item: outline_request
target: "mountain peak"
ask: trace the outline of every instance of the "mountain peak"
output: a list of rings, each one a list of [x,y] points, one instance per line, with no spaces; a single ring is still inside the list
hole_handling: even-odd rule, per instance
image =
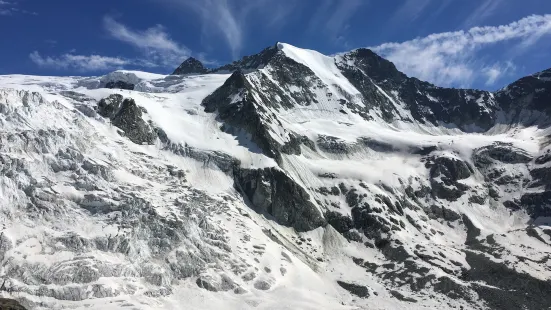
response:
[[[193,57],[189,57],[172,73],[175,75],[196,74],[203,74],[208,72],[208,69],[204,66],[202,62]]]
[[[245,56],[239,60],[238,60],[214,70],[215,71],[227,71],[231,72],[239,69],[245,71],[249,70],[253,70],[261,68],[267,65],[270,61],[279,51],[278,46],[279,42],[278,44],[268,47],[264,49],[258,53],[253,55]]]

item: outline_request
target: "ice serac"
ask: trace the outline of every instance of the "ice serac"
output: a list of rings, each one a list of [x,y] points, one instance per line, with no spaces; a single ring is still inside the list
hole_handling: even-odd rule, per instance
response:
[[[551,305],[551,135],[549,101],[551,72],[547,70],[524,78],[496,92],[443,88],[404,75],[391,63],[365,48],[333,56],[280,43],[216,69],[206,69],[192,58],[173,76],[121,70],[99,77],[0,76],[0,296],[14,299],[28,309],[171,309],[185,307],[196,309],[435,309],[542,310]]]
[[[176,67],[175,71],[171,74],[176,75],[197,74],[204,74],[208,72],[208,69],[204,66],[202,62],[192,57],[187,58],[177,69]]]

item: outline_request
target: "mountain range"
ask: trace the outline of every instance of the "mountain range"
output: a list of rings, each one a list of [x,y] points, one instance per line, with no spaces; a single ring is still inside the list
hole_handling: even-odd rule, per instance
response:
[[[28,309],[322,309],[551,309],[551,69],[527,76],[495,92],[440,87],[403,74],[391,62],[364,48],[331,56],[279,42],[255,55],[215,68],[206,68],[198,59],[188,58],[170,75],[121,70],[97,77],[0,76],[0,197],[2,228],[0,235],[0,296],[14,300]]]

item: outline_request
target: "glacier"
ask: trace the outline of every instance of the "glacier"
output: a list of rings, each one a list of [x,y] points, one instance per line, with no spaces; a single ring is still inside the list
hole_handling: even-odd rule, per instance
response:
[[[279,42],[257,54],[218,68],[208,69],[195,59],[184,62],[171,76],[124,70],[97,77],[0,76],[0,260],[0,297],[15,299],[28,309],[545,309],[551,304],[551,76],[551,69],[533,74],[495,92],[442,88],[402,74],[394,65],[366,48],[331,56]]]

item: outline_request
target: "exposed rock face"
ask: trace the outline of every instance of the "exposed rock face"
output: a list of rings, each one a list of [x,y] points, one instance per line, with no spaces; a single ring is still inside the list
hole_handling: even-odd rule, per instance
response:
[[[151,144],[156,140],[156,135],[149,125],[142,119],[142,110],[138,107],[133,99],[125,99],[120,95],[112,95],[101,100],[98,104],[98,114],[111,120],[112,124],[124,131],[125,135],[133,142],[137,144]]]
[[[111,81],[105,84],[105,88],[115,89],[134,90],[135,86],[134,84],[128,82],[122,81]]]
[[[305,190],[282,171],[275,168],[256,169],[255,170],[243,169],[238,169],[235,174],[236,185],[250,201],[258,212],[270,214],[279,224],[292,227],[299,231],[308,231],[323,225],[325,222],[317,207],[311,202],[308,194]]]
[[[199,287],[209,291],[214,292],[227,291],[234,290],[237,286],[230,277],[224,274],[218,275],[219,274],[214,275],[206,274],[199,277],[196,281],[196,283]]]
[[[347,283],[342,281],[337,281],[338,285],[348,291],[352,294],[357,296],[361,298],[367,298],[370,296],[369,289],[365,286],[355,284],[351,283]]]
[[[431,123],[436,125],[440,122],[450,124],[454,124],[466,131],[468,126],[473,124],[485,130],[490,128],[494,122],[495,103],[491,94],[484,91],[441,88],[414,78],[410,78],[396,69],[392,63],[368,49],[361,48],[340,56],[336,63],[339,68],[348,79],[362,94],[368,109],[375,108],[379,109],[383,118],[387,121],[398,119],[409,120],[409,116],[402,115],[397,111],[393,100],[404,102],[413,119],[421,123]],[[386,93],[383,93],[378,89],[382,89]]]
[[[197,74],[204,74],[208,72],[208,70],[203,64],[203,63],[196,59],[192,57],[190,57],[184,61],[172,74],[175,75]]]
[[[551,216],[551,199],[549,178],[551,177],[549,169],[546,165],[546,157],[548,153],[538,156],[536,159],[526,151],[505,143],[497,143],[477,150],[473,153],[473,161],[484,176],[491,188],[501,188],[504,193],[514,193],[510,199],[502,202],[504,206],[513,211],[518,211],[523,209],[534,219]],[[518,187],[525,188],[527,192],[516,193]],[[497,193],[494,198],[498,198],[501,194]]]
[[[532,157],[525,151],[521,149],[515,147],[511,145],[498,143],[497,144],[491,145],[478,150],[474,156],[474,160],[477,166],[483,167],[487,164],[492,160],[498,161],[502,163],[511,164],[518,164],[522,163],[526,164],[532,160]]]
[[[119,110],[121,105],[124,98],[122,95],[116,94],[114,94],[102,99],[98,102],[97,109],[98,114],[102,116],[110,119],[114,117]]]
[[[225,65],[213,70],[215,72],[223,71],[232,72],[237,71],[235,70],[248,71],[258,69],[263,67],[267,65],[271,61],[273,56],[279,51],[274,45],[270,47],[266,48],[257,54],[243,57],[242,59],[234,62],[230,64]]]
[[[473,284],[473,288],[483,300],[485,300],[492,309],[499,310],[512,310],[522,308],[531,310],[544,309],[549,306],[550,298],[547,293],[551,288],[551,281],[543,281],[511,269],[503,264],[494,262],[485,255],[467,251],[466,258],[471,268],[464,276],[464,279],[468,281],[482,281],[488,285]],[[525,294],[509,294],[505,292],[521,291]]]
[[[142,112],[138,107],[133,99],[125,99],[122,103],[120,108],[116,115],[112,119],[112,124],[123,130],[128,138],[133,142],[137,144],[152,144],[156,138],[156,136],[150,127],[142,118]]]
[[[325,214],[325,217],[330,225],[334,227],[337,231],[343,234],[349,231],[354,228],[354,224],[351,218],[333,211],[330,211]]]
[[[227,124],[222,130],[239,136],[241,132],[251,135],[251,141],[262,151],[272,157],[276,157],[277,151],[281,146],[271,138],[266,127],[262,121],[258,105],[255,101],[250,91],[251,87],[244,75],[241,71],[236,71],[231,76],[224,84],[212,94],[208,96],[204,99],[202,104],[207,112],[217,112],[219,118]]]
[[[118,70],[110,73],[102,77],[98,80],[91,80],[89,81],[85,80],[81,81],[82,85],[88,88],[104,88],[115,89],[134,90],[139,83],[140,83],[141,79],[137,74],[131,71]]]
[[[496,98],[499,102],[503,110],[509,117],[509,121],[513,123],[519,123],[526,126],[535,125],[543,127],[550,125],[549,116],[551,113],[551,109],[548,104],[551,99],[551,68],[530,76],[524,77],[515,82],[496,93]]]
[[[12,299],[0,298],[0,309],[5,310],[26,310],[26,308],[21,305],[18,301]]]
[[[458,159],[447,157],[432,157],[427,160],[426,166],[430,168],[430,174],[432,190],[432,194],[437,197],[451,201],[454,201],[461,197],[469,187],[458,181],[468,178],[473,172],[472,168],[464,162]]]

